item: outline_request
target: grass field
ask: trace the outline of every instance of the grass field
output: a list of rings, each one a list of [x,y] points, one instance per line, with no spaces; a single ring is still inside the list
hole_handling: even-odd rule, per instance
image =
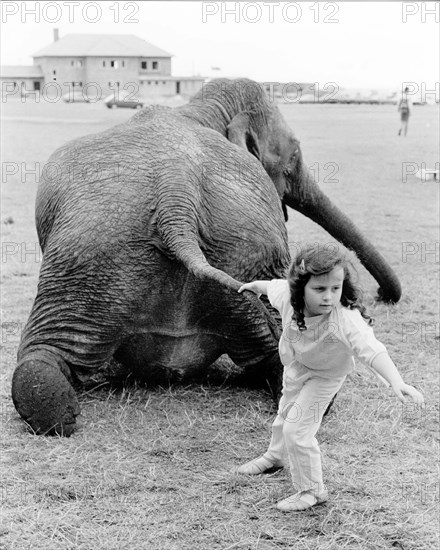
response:
[[[152,389],[135,386],[116,391],[105,386],[80,396],[82,412],[79,428],[71,438],[48,438],[29,435],[11,403],[10,386],[21,330],[29,314],[36,291],[40,258],[34,224],[36,177],[30,171],[41,167],[55,147],[77,136],[105,129],[135,114],[129,110],[107,110],[102,105],[2,103],[2,356],[1,371],[2,453],[1,458],[2,516],[0,548],[11,550],[139,550],[175,550],[370,549],[426,550],[438,548],[438,522],[439,489],[437,468],[439,404],[438,351],[438,181],[422,182],[413,175],[402,177],[406,163],[431,168],[438,159],[438,106],[414,107],[407,138],[398,137],[399,117],[394,106],[283,105],[282,112],[300,139],[305,158],[323,189],[356,223],[391,263],[403,285],[403,298],[395,307],[374,302],[376,283],[361,266],[358,270],[376,326],[376,335],[384,342],[407,382],[415,385],[426,395],[425,411],[401,404],[360,365],[344,386],[319,433],[330,502],[301,514],[281,514],[273,505],[290,491],[288,471],[250,478],[230,474],[229,469],[262,453],[268,444],[275,407],[266,393],[209,385]],[[298,242],[330,239],[322,229],[295,212],[291,212],[288,228],[292,252]]]

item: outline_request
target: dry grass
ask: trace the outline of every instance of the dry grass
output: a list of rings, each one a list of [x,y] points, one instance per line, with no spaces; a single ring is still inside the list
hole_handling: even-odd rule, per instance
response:
[[[306,158],[319,163],[322,188],[353,218],[393,265],[402,281],[404,293],[401,303],[392,307],[372,302],[376,284],[363,269],[358,270],[376,321],[376,334],[387,346],[405,378],[424,392],[427,405],[425,412],[401,405],[360,366],[345,384],[319,433],[330,499],[327,504],[300,514],[280,514],[273,505],[290,490],[288,471],[250,478],[231,474],[230,468],[265,451],[275,408],[267,394],[230,387],[197,386],[162,388],[129,387],[115,391],[106,386],[81,396],[82,423],[72,438],[43,438],[28,434],[10,400],[10,383],[22,324],[28,316],[36,289],[39,264],[32,255],[10,254],[2,257],[3,296],[1,394],[2,409],[2,522],[0,534],[1,548],[23,550],[201,549],[246,550],[298,549],[303,550],[369,549],[428,550],[437,548],[438,479],[437,474],[438,416],[438,326],[437,255],[421,256],[422,242],[432,249],[437,241],[438,183],[420,181],[412,177],[402,184],[402,162],[436,162],[437,109],[429,107],[414,108],[407,139],[397,138],[398,117],[394,107],[334,106],[284,106],[285,115],[300,137]],[[105,128],[132,115],[127,111],[109,111],[98,105],[23,105],[17,102],[4,105],[4,162],[44,162],[55,147],[74,136]],[[36,241],[33,207],[36,186],[32,177],[22,183],[18,173],[2,185],[2,222],[4,242],[27,243],[28,252]],[[291,242],[329,239],[319,227],[294,213],[288,227]],[[322,182],[325,162],[338,163],[337,183]],[[402,245],[405,241],[419,245],[419,253],[402,260]]]

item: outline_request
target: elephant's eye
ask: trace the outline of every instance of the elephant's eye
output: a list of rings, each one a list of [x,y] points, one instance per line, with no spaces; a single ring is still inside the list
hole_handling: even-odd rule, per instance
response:
[[[295,163],[297,159],[298,149],[296,149],[292,154],[290,158],[290,163]]]

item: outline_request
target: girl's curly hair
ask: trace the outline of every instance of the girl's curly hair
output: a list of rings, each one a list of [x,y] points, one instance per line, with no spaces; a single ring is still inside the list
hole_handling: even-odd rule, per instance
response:
[[[289,269],[288,280],[291,297],[291,304],[293,308],[293,319],[296,323],[300,331],[306,330],[304,318],[304,288],[312,275],[318,276],[329,273],[336,267],[342,267],[344,271],[344,276],[341,299],[341,304],[350,309],[358,309],[363,317],[372,325],[375,321],[366,313],[366,309],[363,303],[363,294],[361,289],[353,283],[353,277],[354,267],[347,253],[343,251],[342,247],[336,243],[329,243],[323,244],[315,243],[304,247],[298,254]]]

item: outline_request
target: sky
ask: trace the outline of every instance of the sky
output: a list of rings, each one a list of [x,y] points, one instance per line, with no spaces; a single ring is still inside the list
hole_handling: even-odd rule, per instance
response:
[[[316,82],[321,89],[332,81],[340,88],[401,89],[403,81],[434,90],[439,79],[440,21],[440,2],[430,2],[201,2],[171,1],[121,2],[11,2],[1,1],[1,65],[29,65],[33,63],[31,55],[53,41],[53,28],[58,28],[61,36],[72,33],[134,34],[173,54],[172,73],[176,76],[199,74],[205,76],[247,77],[264,82]]]

